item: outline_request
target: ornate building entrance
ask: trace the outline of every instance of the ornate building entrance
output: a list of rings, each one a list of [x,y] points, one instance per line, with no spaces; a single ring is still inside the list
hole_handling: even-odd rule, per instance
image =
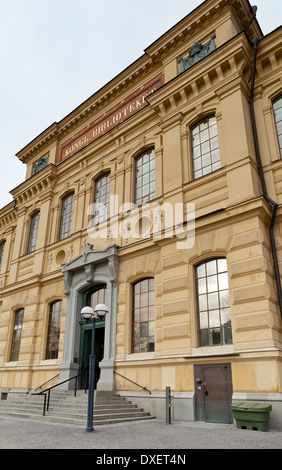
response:
[[[115,387],[113,370],[114,370],[117,302],[118,278],[118,247],[113,245],[104,250],[94,250],[91,245],[86,245],[82,254],[70,262],[62,265],[66,290],[65,294],[68,296],[63,359],[60,369],[60,381],[66,380],[78,374],[82,368],[88,364],[91,327],[82,322],[80,313],[83,306],[95,304],[102,298],[109,308],[109,313],[102,323],[96,322],[97,330],[96,352],[97,362],[96,368],[98,381],[96,390],[105,391],[113,391]],[[74,384],[70,381],[65,384],[66,388],[73,388]]]

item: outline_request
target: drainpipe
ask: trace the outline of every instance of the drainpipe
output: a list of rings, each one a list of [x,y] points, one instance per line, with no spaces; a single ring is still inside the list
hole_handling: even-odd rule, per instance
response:
[[[274,266],[278,297],[281,319],[282,317],[282,295],[280,275],[279,268],[276,245],[274,235],[274,227],[278,208],[278,204],[269,197],[267,191],[261,158],[259,145],[258,138],[256,122],[254,108],[254,91],[255,79],[258,45],[261,39],[255,38],[252,43],[254,48],[254,52],[252,73],[251,88],[250,99],[251,115],[254,138],[255,148],[256,157],[259,171],[263,194],[264,198],[272,209],[272,216],[270,225],[269,229],[272,253]]]

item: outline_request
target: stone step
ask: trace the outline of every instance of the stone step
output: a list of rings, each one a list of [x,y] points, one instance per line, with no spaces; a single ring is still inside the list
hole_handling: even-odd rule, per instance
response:
[[[94,420],[101,421],[99,420],[104,420],[121,418],[147,416],[150,414],[145,413],[141,410],[137,410],[133,412],[131,411],[113,412],[105,411],[102,413],[98,414],[94,412]],[[48,417],[58,417],[74,419],[81,419],[85,421],[87,418],[87,411],[80,413],[75,412],[71,413],[65,413],[58,411],[50,411],[46,412]]]
[[[10,412],[0,411],[0,416],[4,416],[12,418],[28,419],[37,420],[44,420],[44,422],[49,422],[65,424],[71,424],[75,425],[82,426],[86,425],[87,419],[87,413],[85,416],[65,415],[61,416],[55,415],[50,415],[44,416],[41,414],[24,413],[23,411],[19,412]],[[120,414],[119,416],[110,414],[106,414],[100,417],[94,415],[93,424],[94,426],[101,425],[121,423],[137,421],[151,419],[155,418],[148,413],[131,414],[129,413],[127,414]]]
[[[8,400],[4,400],[0,401],[0,416],[5,416],[28,419],[42,419],[49,422],[71,424],[82,426],[86,425],[88,404],[88,395],[84,393],[78,393],[75,398],[72,391],[54,391],[51,395],[50,400],[49,411],[45,410],[47,415],[43,416],[43,409],[44,397],[40,395],[24,394],[19,394],[17,398],[16,393],[8,397]],[[155,417],[127,401],[124,397],[120,397],[116,395],[108,395],[106,396],[95,396],[94,415],[94,425],[111,424],[144,419],[152,419]]]

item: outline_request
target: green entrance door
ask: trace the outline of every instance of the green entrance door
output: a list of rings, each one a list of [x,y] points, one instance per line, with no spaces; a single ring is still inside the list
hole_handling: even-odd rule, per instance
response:
[[[91,352],[92,325],[92,321],[88,323],[84,321],[80,321],[81,329],[80,353],[79,358],[79,367],[80,373],[83,373],[79,381],[81,389],[88,389],[89,377],[89,359]],[[95,389],[100,377],[100,371],[99,364],[102,360],[104,356],[104,345],[105,323],[105,319],[101,320],[96,320],[95,325],[95,344],[94,348],[95,362]],[[106,290],[104,286],[100,286],[96,288],[86,292],[83,297],[83,306],[90,306],[94,309],[98,303],[105,303],[105,298]]]

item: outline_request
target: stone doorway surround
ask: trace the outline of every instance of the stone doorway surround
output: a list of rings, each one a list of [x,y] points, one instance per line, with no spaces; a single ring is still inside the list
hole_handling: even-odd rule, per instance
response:
[[[66,380],[78,374],[79,365],[78,360],[80,341],[80,314],[82,306],[84,292],[97,285],[105,284],[107,288],[106,303],[109,308],[109,314],[106,315],[105,326],[104,358],[100,363],[101,374],[100,379],[97,385],[97,390],[111,392],[115,391],[114,369],[115,351],[117,305],[118,277],[119,264],[118,255],[118,246],[112,244],[104,250],[95,250],[92,245],[87,244],[84,249],[82,254],[68,263],[62,264],[62,270],[68,299],[67,304],[66,323],[64,339],[63,359],[60,368],[60,375],[59,382]],[[74,388],[74,381],[64,383],[60,388],[65,389]]]

